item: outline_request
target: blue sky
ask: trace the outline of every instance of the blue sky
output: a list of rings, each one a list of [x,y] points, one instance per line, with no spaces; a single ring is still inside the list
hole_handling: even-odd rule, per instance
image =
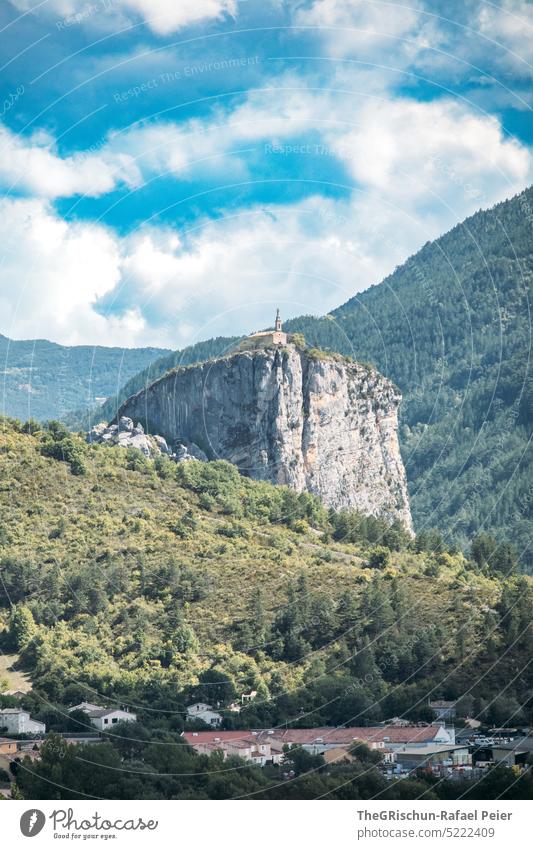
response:
[[[288,2],[234,0],[3,0],[0,8],[2,91],[0,110],[0,178],[2,185],[0,228],[0,333],[16,338],[44,337],[64,343],[182,346],[213,335],[248,331],[267,325],[278,303],[285,318],[304,313],[323,314],[382,278],[418,248],[476,210],[513,195],[532,182],[533,6],[524,0],[406,3],[373,0],[307,0]]]

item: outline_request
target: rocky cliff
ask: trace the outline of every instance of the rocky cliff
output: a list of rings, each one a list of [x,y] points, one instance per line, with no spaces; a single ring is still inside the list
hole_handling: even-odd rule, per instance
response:
[[[400,454],[397,433],[397,414],[401,397],[397,388],[374,369],[330,356],[300,351],[293,344],[282,348],[243,352],[169,373],[126,401],[118,413],[140,422],[148,433],[163,435],[170,444],[194,442],[211,459],[220,458],[235,463],[243,474],[317,494],[327,505],[337,509],[354,508],[364,513],[399,519],[411,530],[411,521],[404,468]]]

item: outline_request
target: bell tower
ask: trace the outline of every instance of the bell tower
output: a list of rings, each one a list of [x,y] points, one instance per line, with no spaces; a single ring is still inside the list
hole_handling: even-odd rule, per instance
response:
[[[282,322],[281,320],[279,308],[278,308],[276,313],[275,326],[275,332],[281,332],[282,330]]]

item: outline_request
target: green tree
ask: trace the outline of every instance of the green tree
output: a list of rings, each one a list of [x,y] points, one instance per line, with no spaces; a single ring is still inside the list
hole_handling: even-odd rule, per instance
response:
[[[10,636],[19,651],[24,651],[36,635],[37,631],[37,627],[31,610],[22,603],[13,607],[9,623],[9,630]]]

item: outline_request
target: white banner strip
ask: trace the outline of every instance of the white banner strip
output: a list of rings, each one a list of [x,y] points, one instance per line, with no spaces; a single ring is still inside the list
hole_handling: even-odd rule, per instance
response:
[[[332,846],[404,849],[415,844],[423,849],[458,847],[496,849],[529,844],[532,807],[528,802],[481,801],[477,802],[437,801],[425,802],[296,801],[107,801],[31,802],[6,800],[0,807],[0,834],[2,847],[32,846],[36,849],[60,845],[64,842],[102,845],[102,841],[121,847],[161,847],[185,845],[200,849],[235,849],[242,844],[255,849],[298,846],[307,849],[328,849]]]

